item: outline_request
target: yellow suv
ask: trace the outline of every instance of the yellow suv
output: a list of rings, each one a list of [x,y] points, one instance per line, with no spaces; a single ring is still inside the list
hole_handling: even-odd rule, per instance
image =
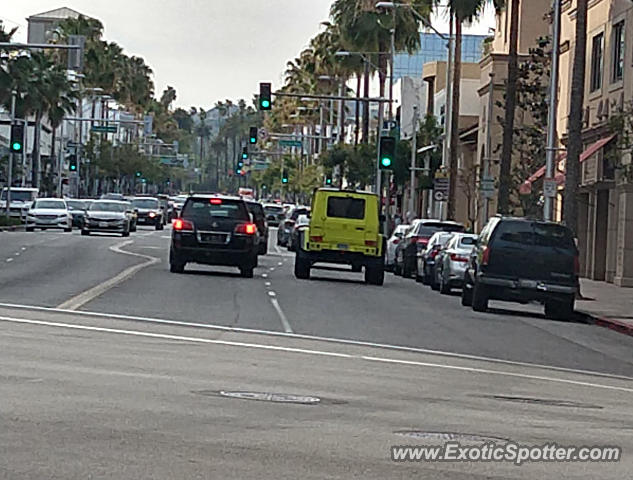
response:
[[[380,232],[379,197],[373,193],[357,191],[340,190],[329,188],[322,188],[315,191],[312,201],[312,207],[309,227],[301,230],[295,261],[294,274],[299,279],[309,279],[311,267],[318,262],[351,265],[352,271],[359,272],[365,267],[365,282],[369,284],[382,285],[384,281],[384,237]]]

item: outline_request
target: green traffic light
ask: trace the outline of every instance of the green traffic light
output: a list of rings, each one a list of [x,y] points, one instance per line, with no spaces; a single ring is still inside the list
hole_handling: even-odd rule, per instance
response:
[[[17,142],[16,142],[12,144],[12,148],[14,151],[18,151],[21,150],[21,144]]]
[[[388,157],[384,157],[381,159],[381,163],[383,167],[390,167],[392,163],[392,159]]]
[[[267,108],[270,107],[270,101],[265,99],[263,100],[262,100],[261,104],[263,108]]]
[[[76,165],[71,165],[70,168],[71,171],[76,171]]]
[[[283,178],[282,181],[283,184],[288,183],[288,179],[287,178]]]

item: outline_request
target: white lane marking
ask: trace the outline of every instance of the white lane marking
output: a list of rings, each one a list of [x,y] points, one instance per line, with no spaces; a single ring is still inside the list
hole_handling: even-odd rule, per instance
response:
[[[22,254],[19,252],[17,252],[13,255],[15,256],[19,256]]]
[[[24,251],[26,250],[26,247],[21,247],[21,250]]]
[[[278,266],[282,266],[283,264],[283,262],[278,262],[277,264]]]
[[[268,294],[271,297],[275,297],[276,295],[277,294],[273,291],[269,291]]]
[[[6,259],[7,264],[9,262],[11,262],[15,259],[11,258],[7,258],[9,259]]]
[[[633,377],[580,369],[575,369],[542,364],[507,360],[490,357],[471,355],[445,351],[403,346],[311,335],[265,330],[226,326],[214,324],[207,324],[138,316],[87,311],[78,311],[49,307],[4,303],[0,303],[0,307],[16,309],[62,313],[78,316],[111,319],[197,328],[221,331],[310,340],[319,342],[366,347],[409,353],[415,353],[467,360],[479,361],[503,365],[545,369],[558,372],[569,373],[629,381],[633,381]]]
[[[274,267],[270,267],[269,270],[269,271],[273,272],[271,271],[275,271],[275,268]]]
[[[552,377],[514,372],[508,372],[483,368],[440,364],[426,362],[342,353],[328,351],[271,345],[183,336],[148,332],[81,325],[35,320],[22,319],[0,316],[0,321],[11,323],[26,324],[98,332],[143,337],[176,340],[181,341],[274,351],[359,360],[370,362],[378,362],[391,364],[423,367],[465,372],[511,377],[599,389],[633,393],[633,388]]]
[[[268,278],[268,274],[264,273],[260,276],[262,276],[262,278]]]
[[[171,236],[163,235],[164,236],[160,236],[160,238],[165,239],[171,239]]]
[[[113,246],[109,247],[110,250],[121,254],[138,257],[145,259],[146,261],[136,265],[127,268],[115,276],[75,296],[59,305],[57,308],[71,310],[76,310],[85,304],[100,296],[118,284],[120,284],[134,275],[140,270],[149,266],[161,262],[159,258],[132,252],[125,251],[120,248],[133,243],[133,240],[128,240]]]
[[[271,282],[267,281],[266,283],[265,281],[265,286],[269,287],[270,285],[271,287]]]
[[[151,249],[164,250],[165,248],[166,247],[156,246],[137,246],[137,248],[146,249]]]
[[[274,292],[268,292],[273,294],[270,299],[273,306],[277,312],[279,316],[285,333],[290,334],[294,333],[289,323],[285,314],[281,308],[278,301],[275,297]]]

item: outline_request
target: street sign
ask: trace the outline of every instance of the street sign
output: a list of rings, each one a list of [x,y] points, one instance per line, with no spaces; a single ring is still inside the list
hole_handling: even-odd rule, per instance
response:
[[[434,193],[433,193],[435,201],[445,201],[448,199],[450,188],[450,181],[448,176],[441,176],[435,178],[434,183]]]
[[[297,140],[280,140],[279,142],[280,146],[295,147],[302,147],[302,142]]]
[[[480,188],[480,192],[483,198],[494,198],[495,187],[494,182],[494,178],[490,177],[485,177],[481,179]]]
[[[555,179],[544,179],[543,184],[543,193],[544,197],[549,198],[555,198],[557,193],[557,183]]]
[[[91,128],[91,132],[98,133],[115,133],[118,131],[118,127],[115,125],[111,125],[106,126],[100,125],[96,125],[92,127]]]

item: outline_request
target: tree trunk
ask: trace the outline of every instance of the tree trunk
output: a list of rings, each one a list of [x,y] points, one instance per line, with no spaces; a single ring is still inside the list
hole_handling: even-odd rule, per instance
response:
[[[368,143],[370,114],[369,109],[370,106],[368,101],[364,100],[363,103],[364,108],[363,111],[363,124],[362,143]],[[364,80],[364,97],[367,98],[369,97],[369,92],[370,74],[369,65],[366,61],[365,65]]]
[[[354,136],[355,140],[353,144],[358,145],[359,141],[360,129],[360,103],[358,99],[361,95],[362,78],[360,74],[357,74],[357,78],[356,95],[357,99],[355,103],[355,129]]]
[[[500,165],[500,169],[497,212],[505,215],[510,212],[510,189],[512,180],[511,176],[513,140],[515,113],[517,92],[518,70],[518,39],[519,17],[519,6],[520,0],[512,0],[511,7],[510,32],[509,54],[508,61],[508,76],[506,86],[505,111],[502,152]]]
[[[34,133],[32,155],[32,169],[31,182],[33,188],[39,188],[40,170],[41,169],[40,162],[41,155],[40,154],[41,131],[41,127],[42,119],[43,115],[41,111],[37,111],[35,117]]]
[[[580,169],[580,156],[583,148],[582,137],[582,124],[584,97],[586,57],[586,41],[588,0],[578,0],[577,7],[575,42],[571,89],[570,114],[569,119],[567,152],[563,209],[563,220],[577,237],[578,210],[577,199]]]
[[[462,19],[456,15],[455,28],[455,49],[454,62],[453,83],[451,112],[446,112],[447,115],[451,115],[450,144],[449,171],[449,194],[447,210],[447,219],[454,219],[456,212],[456,204],[458,165],[459,124],[460,102],[461,71],[462,29]]]

